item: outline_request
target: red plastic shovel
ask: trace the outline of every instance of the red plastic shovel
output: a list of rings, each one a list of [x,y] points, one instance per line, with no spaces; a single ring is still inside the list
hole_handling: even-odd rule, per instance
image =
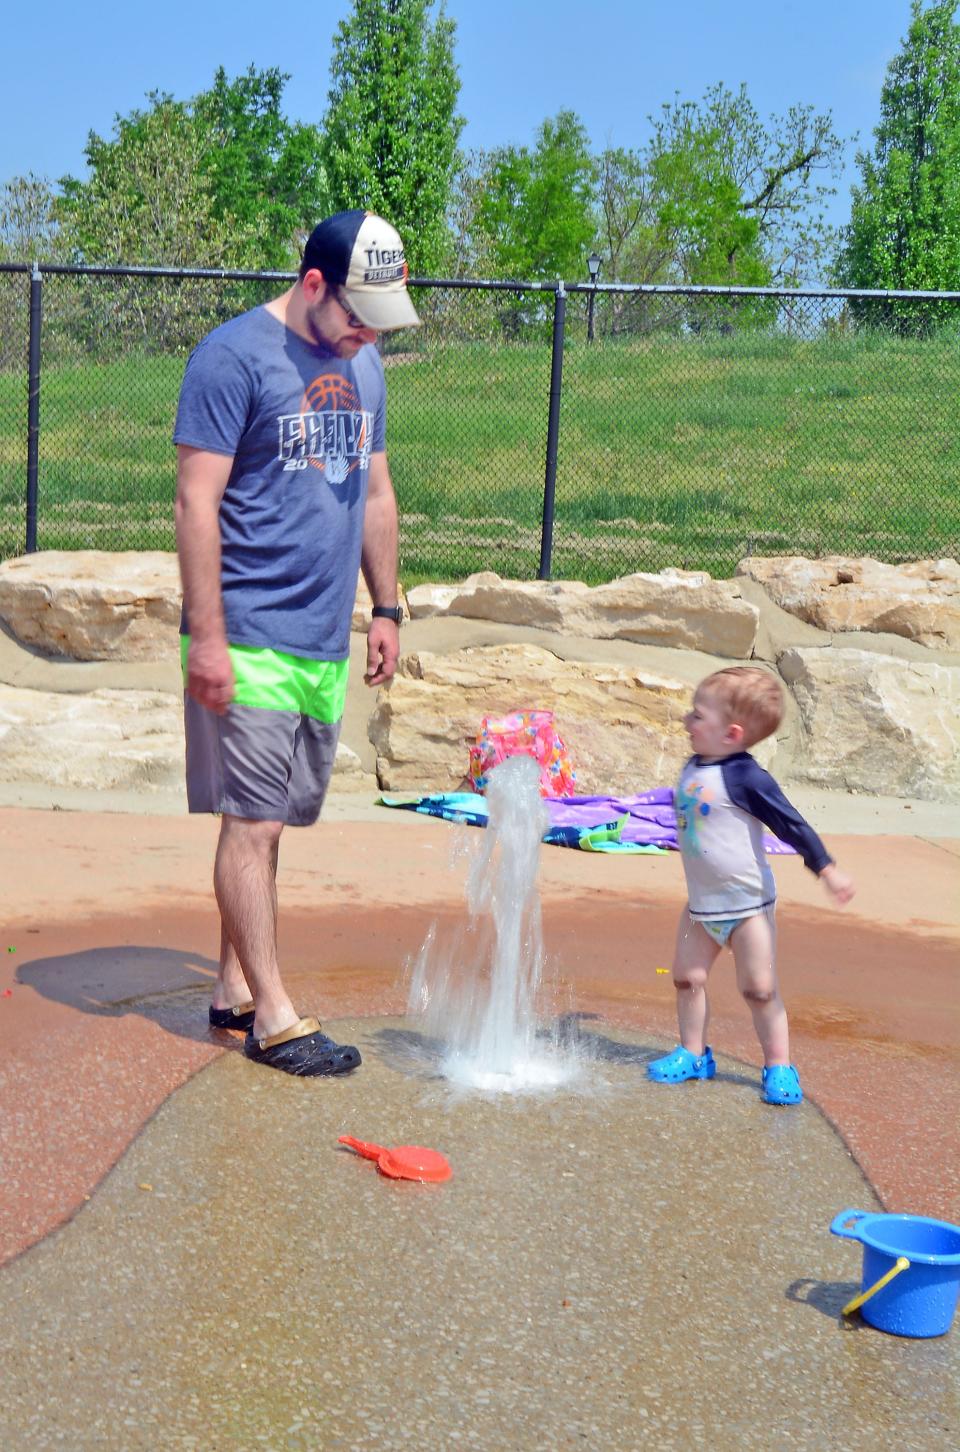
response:
[[[425,1147],[405,1145],[393,1148],[388,1148],[359,1140],[345,1134],[337,1141],[348,1146],[364,1157],[376,1161],[379,1171],[391,1179],[406,1179],[421,1182],[442,1182],[452,1177],[452,1170],[446,1158],[437,1151]]]

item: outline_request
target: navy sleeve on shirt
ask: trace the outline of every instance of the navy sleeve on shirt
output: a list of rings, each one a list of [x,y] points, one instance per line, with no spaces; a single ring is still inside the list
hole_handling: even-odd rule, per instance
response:
[[[779,838],[795,849],[812,872],[818,873],[833,860],[820,838],[785,796],[776,782],[748,753],[742,753],[723,761],[721,765],[725,787],[733,804],[758,819]]]

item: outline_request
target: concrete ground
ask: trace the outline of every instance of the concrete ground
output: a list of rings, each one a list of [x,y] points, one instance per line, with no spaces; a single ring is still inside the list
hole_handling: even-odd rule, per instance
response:
[[[364,1052],[364,1067],[346,1081],[294,1081],[243,1060],[238,1037],[206,1030],[206,999],[218,941],[209,884],[215,823],[176,815],[0,808],[3,952],[0,964],[0,1322],[2,1448],[497,1448],[630,1447],[953,1449],[960,1443],[957,1330],[935,1341],[892,1338],[838,1312],[861,1283],[861,1248],[828,1234],[839,1210],[884,1208],[960,1221],[957,1117],[958,837],[933,806],[821,800],[816,821],[860,890],[849,910],[835,911],[797,859],[777,858],[781,975],[807,1100],[800,1109],[776,1110],[759,1101],[757,1048],[726,957],[714,972],[712,1037],[721,1068],[715,1082],[674,1088],[647,1082],[644,1062],[674,1039],[670,944],[683,893],[677,856],[612,858],[545,847],[539,880],[555,1011],[578,1015],[586,1055],[580,1079],[553,1094],[500,1100],[453,1093],[405,1012],[404,969],[433,923],[454,954],[473,830],[378,807],[357,795],[333,798],[324,824],[284,837],[280,867],[283,968],[298,1003]],[[336,1143],[341,1132],[389,1144],[426,1143],[448,1154],[455,1177],[440,1187],[392,1183]]]

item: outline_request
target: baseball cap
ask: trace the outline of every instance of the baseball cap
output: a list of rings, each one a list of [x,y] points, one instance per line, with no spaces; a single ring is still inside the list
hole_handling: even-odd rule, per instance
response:
[[[381,331],[419,325],[420,321],[406,288],[408,272],[402,241],[395,228],[374,213],[359,209],[337,213],[321,222],[310,235],[303,252],[302,271],[317,267],[328,282],[340,288],[346,305],[367,327]]]

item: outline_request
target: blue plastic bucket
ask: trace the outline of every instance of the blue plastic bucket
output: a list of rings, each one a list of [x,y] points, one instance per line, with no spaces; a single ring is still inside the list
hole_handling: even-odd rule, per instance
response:
[[[878,1214],[849,1209],[837,1215],[830,1228],[835,1235],[860,1241],[864,1246],[862,1292],[843,1311],[859,1310],[864,1320],[880,1330],[897,1335],[919,1338],[943,1335],[950,1329],[960,1293],[960,1227],[947,1222],[911,1215]]]

